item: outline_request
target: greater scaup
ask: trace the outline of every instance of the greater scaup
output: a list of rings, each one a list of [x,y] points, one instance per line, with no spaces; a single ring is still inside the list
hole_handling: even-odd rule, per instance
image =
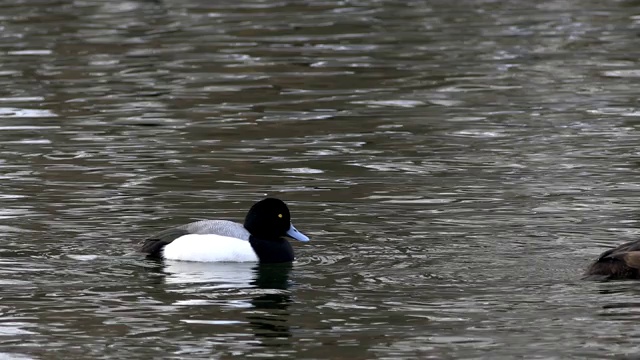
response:
[[[585,274],[588,278],[595,279],[640,279],[640,240],[625,243],[615,248],[606,251],[600,255],[598,259],[593,262],[588,268]]]
[[[284,236],[305,242],[310,239],[297,230],[291,222],[289,209],[283,201],[275,198],[267,198],[258,202],[251,207],[245,218],[244,225],[239,223],[225,220],[203,220],[168,229],[154,235],[146,239],[140,251],[153,258],[172,260],[211,262],[239,262],[256,261],[262,263],[275,263],[290,262],[294,260],[293,249]]]

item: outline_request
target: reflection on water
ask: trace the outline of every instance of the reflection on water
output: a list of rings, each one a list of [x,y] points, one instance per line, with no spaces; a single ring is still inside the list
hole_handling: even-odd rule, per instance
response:
[[[213,293],[238,289],[243,289],[248,298],[241,300],[237,299],[230,302],[224,302],[224,305],[242,308],[246,317],[246,323],[252,327],[257,338],[275,339],[291,337],[288,322],[289,313],[287,309],[292,301],[289,289],[290,285],[289,276],[292,269],[292,264],[270,264],[258,265],[251,263],[207,263],[167,261],[161,271],[166,275],[165,282],[169,285],[181,285],[169,291],[193,296],[192,298],[175,301],[174,305],[189,306],[218,305],[220,302],[202,299],[199,295],[209,296]],[[193,324],[230,324],[245,323],[244,321],[206,320],[189,319],[184,321]],[[281,346],[271,341],[265,340],[260,343],[264,346]]]
[[[269,264],[256,267],[257,275],[255,279],[251,284],[261,289],[266,290],[264,294],[252,298],[251,302],[255,310],[254,314],[247,314],[247,318],[252,326],[254,327],[256,336],[260,338],[265,338],[261,344],[265,346],[284,346],[289,343],[287,339],[291,337],[289,321],[290,314],[288,308],[292,302],[290,292],[286,290],[289,288],[289,274],[292,268],[291,264]],[[286,338],[279,342],[275,340],[270,341],[266,339],[277,339],[280,338]]]
[[[581,281],[584,266],[606,248],[637,238],[638,168],[637,60],[631,55],[637,44],[637,1],[596,1],[326,1],[312,2],[163,0],[101,1],[7,0],[0,7],[0,87],[0,337],[0,357],[17,358],[274,358],[586,358],[623,357],[638,351],[635,283]],[[161,228],[203,218],[243,219],[249,206],[266,195],[282,197],[291,205],[294,223],[314,240],[307,244],[294,243],[297,259],[292,267],[257,267],[253,264],[157,263],[131,255],[145,236]]]
[[[163,270],[166,275],[165,280],[167,284],[191,284],[202,283],[207,285],[203,290],[207,290],[219,288],[223,289],[230,288],[243,288],[250,287],[255,277],[255,264],[249,263],[209,263],[197,262],[175,261],[166,261]]]

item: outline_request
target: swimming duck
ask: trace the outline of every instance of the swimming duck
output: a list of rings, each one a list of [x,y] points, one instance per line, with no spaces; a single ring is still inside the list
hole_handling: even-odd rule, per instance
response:
[[[600,255],[598,259],[589,266],[585,274],[588,278],[615,279],[640,279],[640,240],[625,243],[615,248],[606,251]]]
[[[210,262],[243,262],[256,261],[262,263],[277,263],[290,262],[294,260],[293,250],[285,236],[304,242],[309,241],[309,238],[297,230],[291,222],[289,209],[283,201],[275,198],[266,198],[254,204],[247,213],[243,224],[225,220],[203,220],[190,223],[162,231],[146,239],[140,251],[150,257],[171,260]]]

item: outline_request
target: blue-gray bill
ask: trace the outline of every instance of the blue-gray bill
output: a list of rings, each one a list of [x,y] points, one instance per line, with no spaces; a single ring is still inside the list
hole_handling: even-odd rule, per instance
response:
[[[300,232],[291,224],[289,229],[286,233],[286,235],[294,239],[301,241],[306,242],[310,240],[307,236]]]

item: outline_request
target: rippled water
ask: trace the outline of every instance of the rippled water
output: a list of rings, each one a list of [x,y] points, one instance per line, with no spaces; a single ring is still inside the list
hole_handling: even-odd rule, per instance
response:
[[[640,290],[635,282],[590,282],[579,279],[586,264],[606,248],[637,237],[639,130],[637,37],[640,30],[639,1],[406,1],[187,1],[8,0],[0,6],[0,359],[93,358],[209,358],[248,357],[364,359],[455,358],[622,358],[640,351],[637,322],[640,318]],[[313,238],[309,244],[294,243],[298,260],[291,266],[258,266],[251,264],[155,263],[133,253],[143,237],[165,227],[203,218],[241,219],[251,203],[266,195],[278,196],[289,202],[296,227]]]

